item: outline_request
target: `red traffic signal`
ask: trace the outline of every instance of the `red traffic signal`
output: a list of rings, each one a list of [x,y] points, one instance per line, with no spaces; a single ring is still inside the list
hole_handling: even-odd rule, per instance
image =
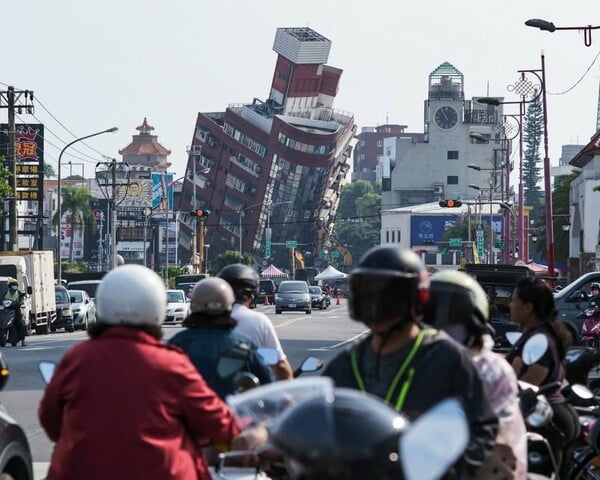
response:
[[[191,215],[198,218],[205,218],[209,216],[210,212],[211,211],[206,210],[202,210],[201,209],[197,210],[194,210],[190,211],[190,215]]]
[[[459,200],[443,200],[439,202],[439,206],[445,208],[457,208],[462,206],[462,202]]]

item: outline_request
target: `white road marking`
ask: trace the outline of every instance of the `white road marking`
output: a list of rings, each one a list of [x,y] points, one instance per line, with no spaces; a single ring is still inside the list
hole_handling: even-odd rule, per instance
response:
[[[309,349],[307,350],[311,351],[329,351],[355,341],[358,338],[365,335],[366,334],[371,330],[367,329],[351,338],[333,345],[329,346],[318,347]]]

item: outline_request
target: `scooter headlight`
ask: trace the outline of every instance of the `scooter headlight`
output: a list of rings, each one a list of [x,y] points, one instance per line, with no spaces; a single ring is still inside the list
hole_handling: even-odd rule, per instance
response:
[[[553,415],[553,411],[551,406],[545,397],[539,395],[538,401],[533,412],[526,417],[527,423],[532,427],[537,428],[542,426],[546,424],[551,419]]]

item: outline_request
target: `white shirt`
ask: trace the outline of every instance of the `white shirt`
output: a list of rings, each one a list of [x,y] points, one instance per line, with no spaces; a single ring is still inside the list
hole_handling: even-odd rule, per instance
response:
[[[239,303],[235,303],[232,310],[231,317],[239,323],[234,330],[243,334],[250,338],[258,347],[266,347],[275,348],[278,352],[281,360],[287,358],[283,350],[271,320],[264,314]]]

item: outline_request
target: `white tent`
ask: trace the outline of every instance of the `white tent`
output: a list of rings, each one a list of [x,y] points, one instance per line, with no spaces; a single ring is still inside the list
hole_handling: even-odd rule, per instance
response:
[[[316,280],[329,280],[345,278],[348,275],[340,271],[330,265],[324,270],[313,278]]]

